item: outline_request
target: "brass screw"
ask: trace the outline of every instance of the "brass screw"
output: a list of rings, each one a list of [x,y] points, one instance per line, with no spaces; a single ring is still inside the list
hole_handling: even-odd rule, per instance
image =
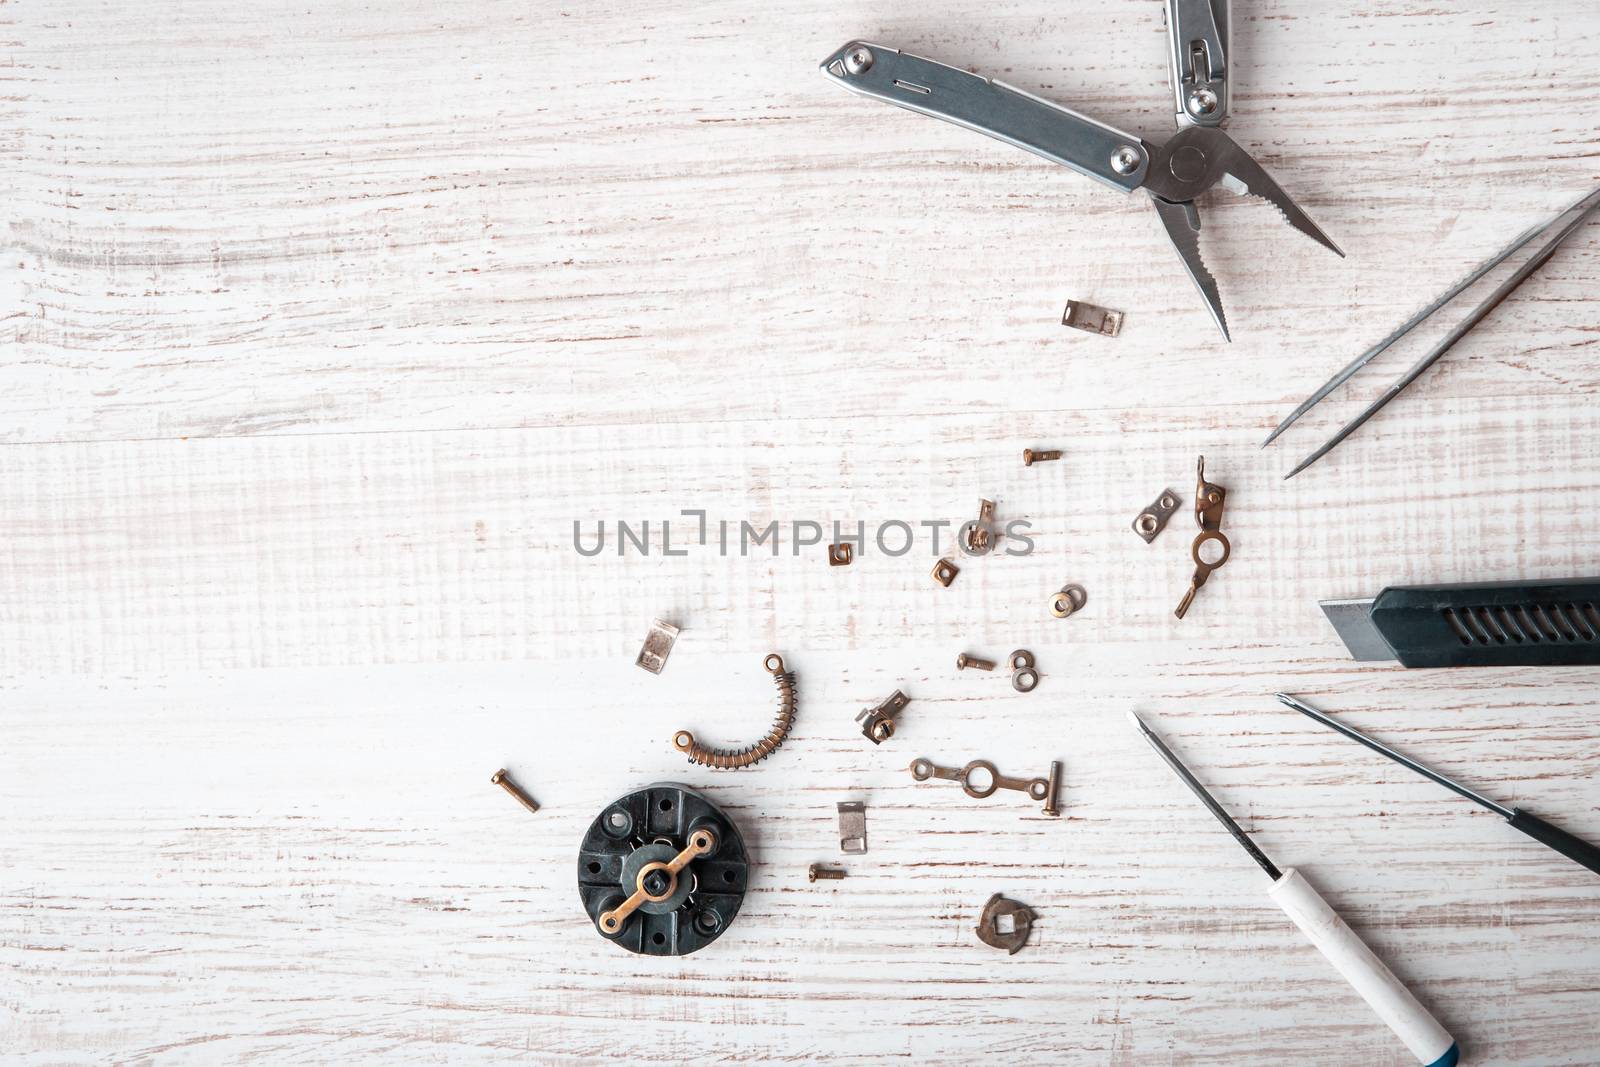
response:
[[[514,797],[531,813],[538,813],[540,805],[513,781],[506,770],[502,768],[494,773],[491,778],[492,783],[498,785]]]
[[[963,653],[958,655],[957,666],[958,670],[973,668],[988,671],[996,670],[996,663],[991,661],[972,656]]]
[[[1048,794],[1043,809],[1043,814],[1050,817],[1059,817],[1058,795],[1061,773],[1061,765],[1059,761],[1051,761],[1048,779]]]
[[[819,880],[838,880],[846,877],[846,872],[842,869],[821,867],[815,864],[811,864],[808,869],[808,881],[813,882]]]
[[[1035,451],[1026,447],[1023,451],[1023,458],[1025,466],[1030,466],[1037,462],[1060,460],[1063,453],[1059,450]]]

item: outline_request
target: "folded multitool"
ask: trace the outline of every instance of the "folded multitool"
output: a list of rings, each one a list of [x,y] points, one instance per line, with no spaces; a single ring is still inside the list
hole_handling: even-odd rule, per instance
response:
[[[1219,129],[1228,109],[1229,0],[1166,0],[1171,72],[1179,133],[1157,146],[1003,83],[874,43],[849,42],[821,64],[824,73],[851,91],[959,125],[1019,147],[1125,192],[1145,189],[1183,263],[1226,340],[1230,336],[1216,283],[1199,254],[1197,197],[1219,183],[1238,195],[1255,195],[1275,205],[1291,225],[1342,257],[1342,252],[1246,151]]]

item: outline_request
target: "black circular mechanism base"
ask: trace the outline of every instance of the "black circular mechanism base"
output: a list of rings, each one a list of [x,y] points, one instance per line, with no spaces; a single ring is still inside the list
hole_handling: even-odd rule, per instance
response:
[[[716,940],[738,914],[747,886],[748,858],[740,833],[725,813],[700,794],[680,784],[657,783],[617,799],[600,812],[584,836],[578,860],[578,882],[581,901],[597,933],[635,953],[668,956],[687,955]],[[690,845],[691,836],[705,829],[716,841],[711,850],[693,858],[675,875],[664,869]],[[623,919],[616,933],[606,933],[601,917],[621,907],[642,885],[647,897]]]

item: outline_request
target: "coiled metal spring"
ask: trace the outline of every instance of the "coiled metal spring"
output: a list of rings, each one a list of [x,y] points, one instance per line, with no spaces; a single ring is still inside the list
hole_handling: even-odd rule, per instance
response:
[[[741,749],[718,749],[699,744],[689,730],[681,730],[673,735],[672,743],[677,750],[684,753],[690,762],[716,769],[736,769],[750,766],[767,757],[782,744],[793,724],[796,712],[795,674],[785,671],[783,658],[774,652],[765,658],[764,667],[772,674],[777,689],[779,706],[777,716],[770,731],[756,743]]]

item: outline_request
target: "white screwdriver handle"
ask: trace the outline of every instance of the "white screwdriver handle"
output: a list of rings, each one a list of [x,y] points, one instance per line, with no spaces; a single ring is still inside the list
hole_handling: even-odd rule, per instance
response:
[[[1410,1050],[1427,1067],[1454,1067],[1460,1056],[1454,1040],[1300,874],[1293,868],[1284,870],[1268,893]]]

